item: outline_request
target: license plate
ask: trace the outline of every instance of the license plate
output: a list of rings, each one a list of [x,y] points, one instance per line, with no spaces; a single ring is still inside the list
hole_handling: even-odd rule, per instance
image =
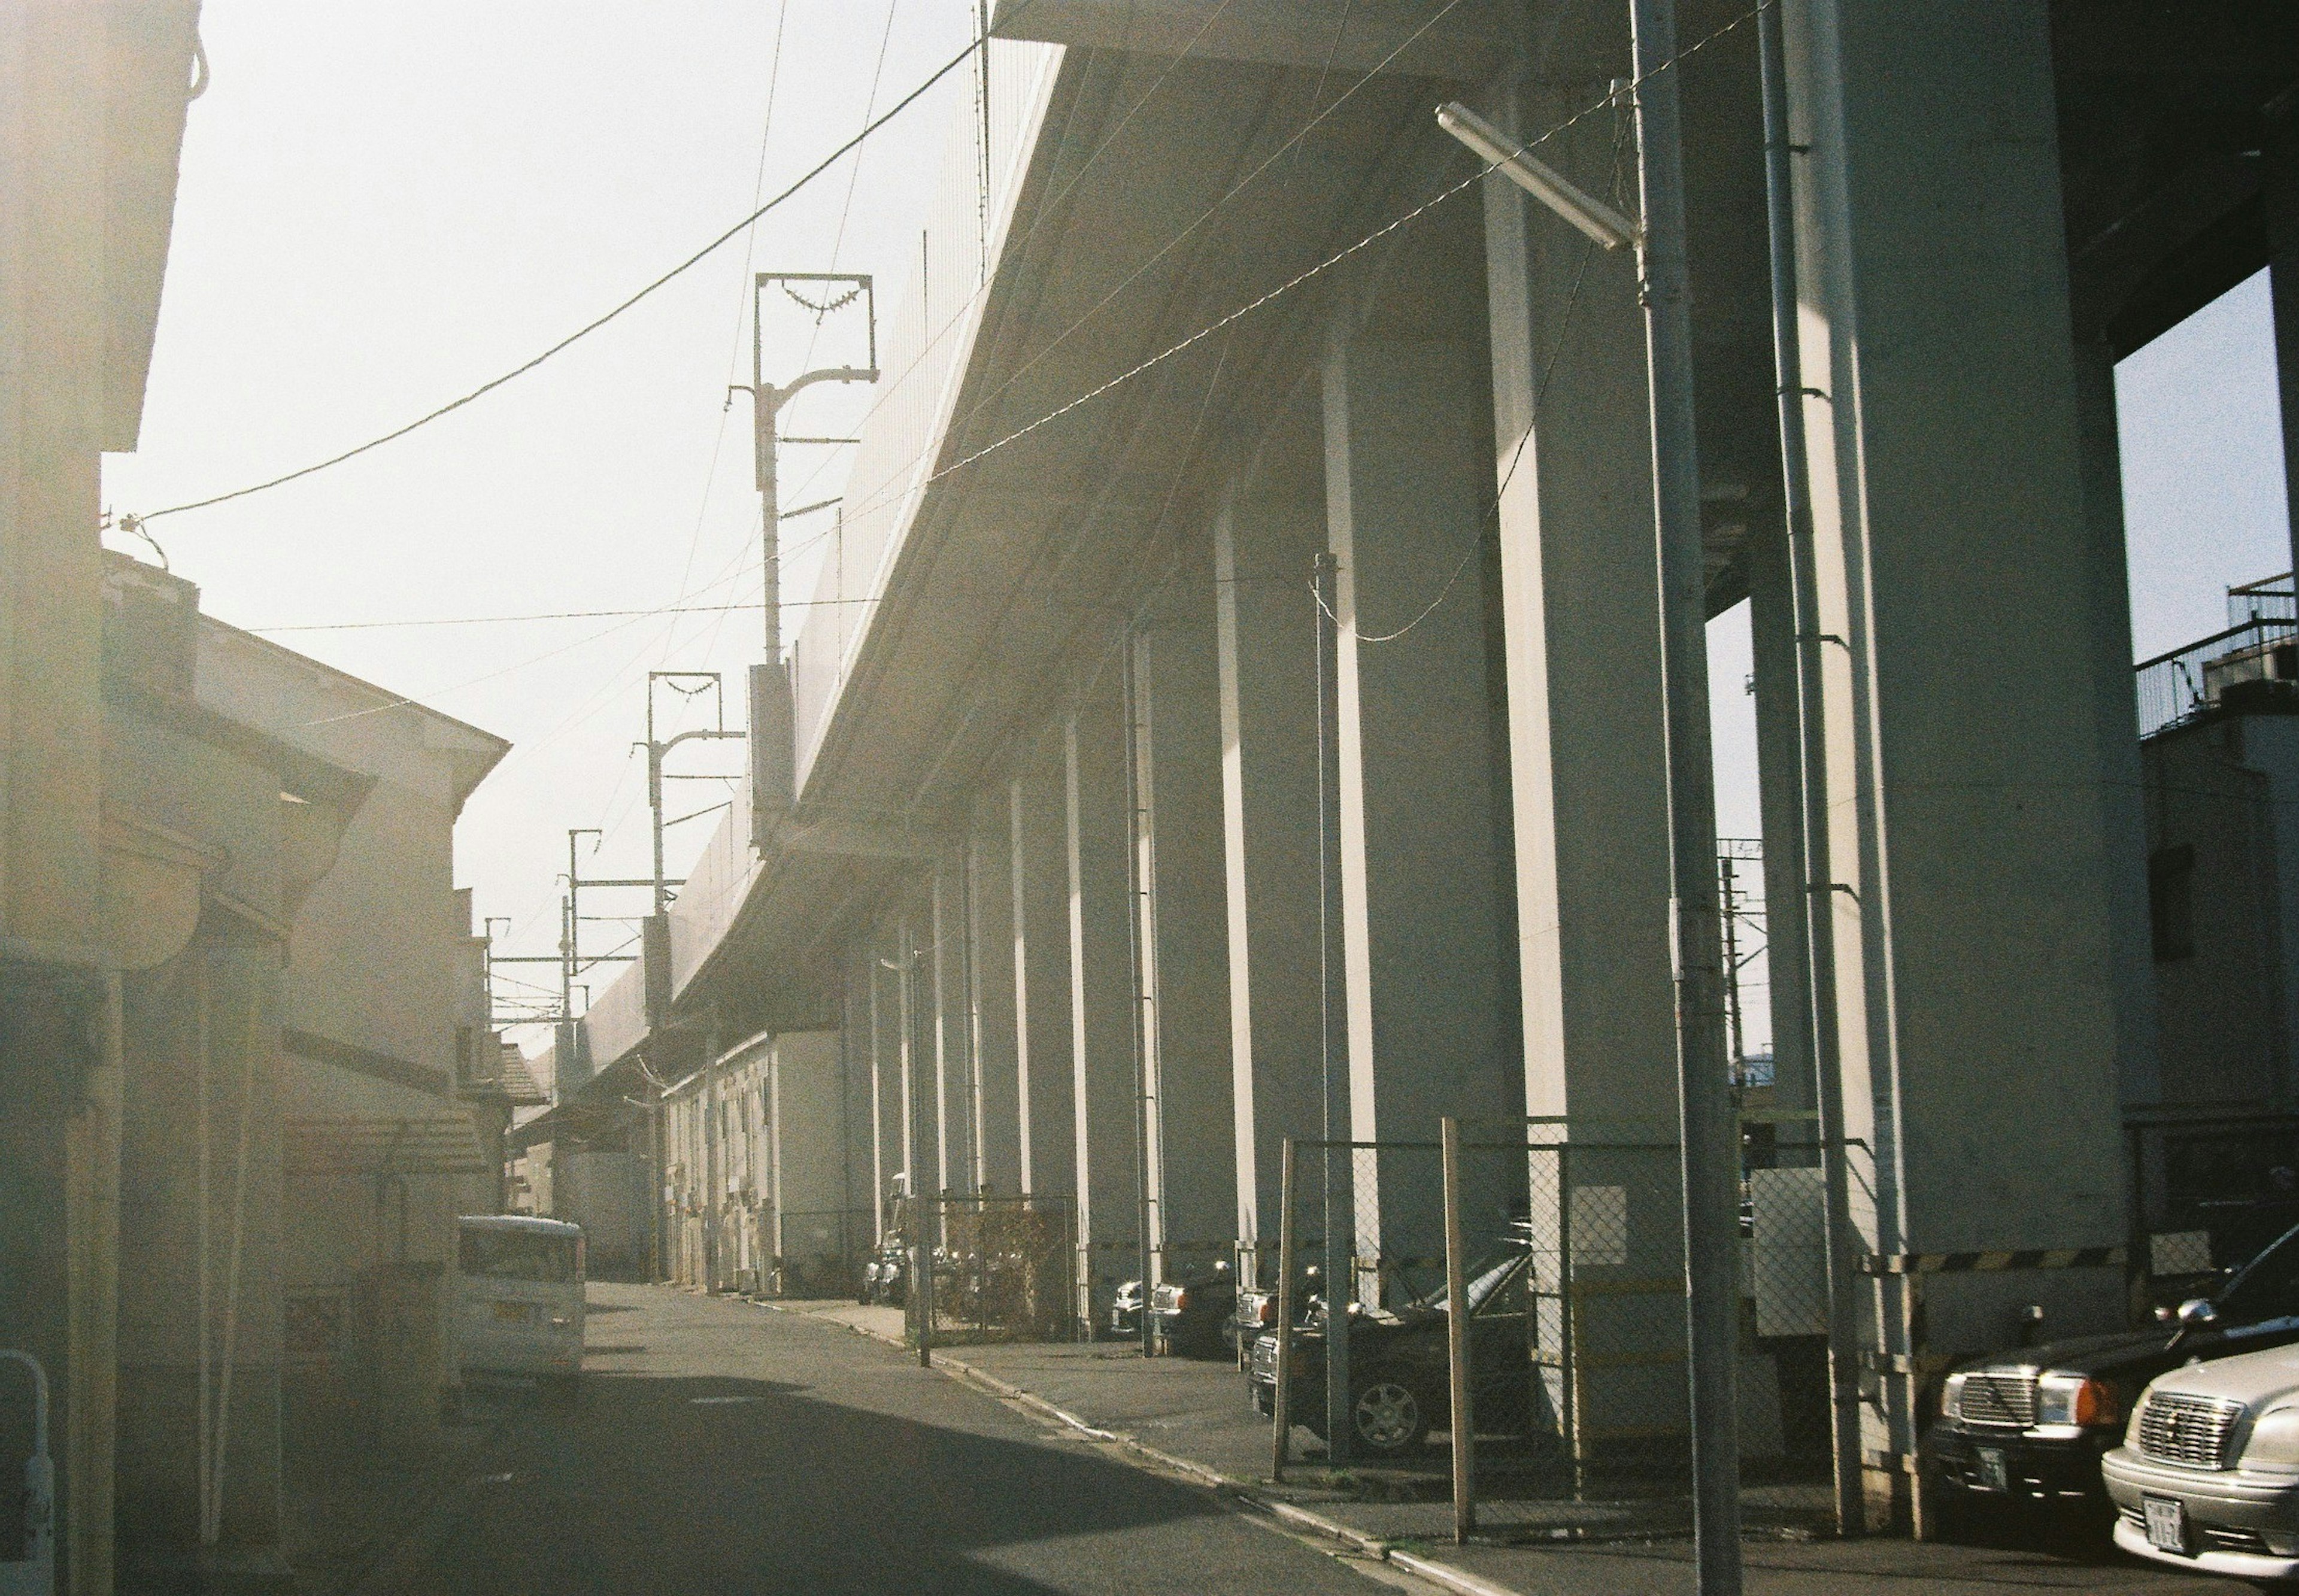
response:
[[[2178,1500],[2147,1496],[2143,1499],[2146,1536],[2149,1545],[2154,1549],[2184,1556],[2193,1555],[2189,1546],[2183,1503]]]
[[[513,1323],[526,1323],[529,1316],[527,1307],[523,1303],[498,1301],[493,1304],[494,1317],[500,1321]]]
[[[1979,1489],[1993,1492],[2005,1492],[2010,1489],[2005,1451],[2001,1448],[1982,1447],[1976,1449]]]

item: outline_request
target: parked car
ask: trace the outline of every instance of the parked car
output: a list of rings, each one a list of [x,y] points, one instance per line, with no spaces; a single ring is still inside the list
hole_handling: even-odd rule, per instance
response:
[[[1348,1307],[1352,1452],[1368,1461],[1404,1457],[1421,1448],[1429,1432],[1449,1423],[1448,1298],[1443,1289],[1395,1310]],[[1526,1355],[1527,1241],[1518,1236],[1503,1242],[1466,1272],[1471,1352],[1480,1432],[1523,1429],[1531,1418],[1530,1367]],[[1289,1416],[1323,1437],[1326,1432],[1326,1310],[1323,1298],[1312,1298],[1306,1318],[1294,1331],[1293,1375]],[[1274,1330],[1254,1340],[1249,1371],[1257,1408],[1274,1413],[1279,1340]]]
[[[585,1264],[584,1230],[577,1225],[527,1215],[468,1215],[459,1218],[458,1275],[460,1283],[457,1356],[463,1373],[535,1376],[547,1390],[570,1395],[579,1385],[585,1334]]]
[[[1150,1310],[1160,1339],[1171,1352],[1184,1357],[1211,1359],[1225,1355],[1238,1295],[1233,1268],[1224,1259],[1181,1281],[1160,1283],[1152,1293]]]
[[[1137,1279],[1121,1283],[1111,1305],[1108,1326],[1114,1339],[1139,1338],[1141,1332],[1141,1313],[1142,1302],[1142,1282]]]
[[[2105,1487],[2117,1509],[2114,1540],[2126,1551],[2177,1566],[2261,1581],[2299,1578],[2299,1349],[2285,1347],[2180,1367],[2156,1377],[2139,1397],[2123,1442],[2102,1460]]]
[[[1950,1374],[1942,1392],[1940,1415],[1923,1438],[1921,1466],[1923,1483],[1948,1529],[1978,1509],[1998,1504],[2053,1505],[2105,1517],[2110,1508],[2100,1460],[2121,1442],[2135,1401],[2148,1382],[2180,1365],[2204,1363],[2299,1342],[2299,1230],[2294,1228],[2229,1276],[2213,1297],[2192,1299],[2144,1330],[2071,1339],[1974,1359]]]
[[[909,1245],[898,1233],[889,1233],[865,1260],[856,1295],[859,1305],[879,1304],[901,1307],[907,1305],[909,1271]]]

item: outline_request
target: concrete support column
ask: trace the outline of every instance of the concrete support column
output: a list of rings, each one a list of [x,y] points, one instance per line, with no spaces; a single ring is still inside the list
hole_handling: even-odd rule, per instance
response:
[[[1065,747],[1065,727],[1058,722],[1023,743],[1007,787],[1011,875],[1008,883],[1012,938],[1008,952],[1014,974],[1018,1180],[1025,1193],[1052,1199],[1071,1200],[1076,1193]]]
[[[2124,765],[2103,695],[2129,692],[2129,669],[2105,672],[2067,292],[2048,18],[2042,4],[1868,7],[1807,0],[1788,13],[1798,177],[1800,324],[1813,470],[1828,761],[1831,914],[1847,1130],[1873,1151],[1874,1170],[1855,1170],[1855,1219],[1864,1251],[1885,1253],[2114,1245],[2123,1234],[2117,923],[2133,906],[2113,889],[2121,844],[2110,786]],[[2111,1269],[1942,1276],[1920,1287],[1907,1276],[1879,1283],[1871,1304],[1882,1351],[1953,1356],[2010,1341],[2019,1303],[2040,1301],[2053,1334],[2120,1324],[2120,1277]],[[1871,1512],[1904,1511],[1917,1420],[1910,1381],[1893,1377],[1871,1392]]]
[[[1632,258],[1603,251],[1506,181],[1491,178],[1485,196],[1497,467],[1506,478],[1498,511],[1515,834],[1516,900],[1527,1113],[1593,1122],[1647,1119],[1674,1134],[1673,998],[1668,926],[1669,844],[1656,612],[1657,580],[1642,323]],[[1593,118],[1552,141],[1547,157],[1597,188],[1612,159],[1610,125]],[[1585,89],[1527,109],[1526,125],[1549,126],[1564,103],[1587,104]]]
[[[2270,287],[2291,535],[2295,547],[2291,567],[2299,570],[2299,121],[2286,105],[2279,115],[2270,121],[2262,149],[2261,201],[2270,256]]]
[[[1221,723],[1210,546],[1185,549],[1181,568],[1160,590],[1134,641],[1142,927],[1154,980],[1146,1002],[1155,1072],[1160,1276],[1176,1279],[1234,1253],[1236,1172],[1222,820]]]
[[[1784,1114],[1811,1113],[1818,1101],[1812,1047],[1811,981],[1804,952],[1807,909],[1804,857],[1798,843],[1803,827],[1797,649],[1789,566],[1784,531],[1775,523],[1755,528],[1747,551],[1757,744],[1760,819],[1764,840],[1764,936],[1774,1070],[1773,1109]],[[1782,1143],[1809,1143],[1815,1138],[1809,1127],[1780,1129]]]
[[[1318,1134],[1320,1111],[1315,619],[1311,588],[1313,563],[1325,536],[1321,414],[1314,387],[1297,392],[1279,411],[1254,458],[1224,495],[1214,521],[1214,586],[1221,738],[1223,823],[1237,1226],[1241,1267],[1249,1277],[1274,1285],[1282,1143]]]
[[[1339,567],[1339,815],[1351,1118],[1355,1139],[1433,1139],[1443,1115],[1515,1114],[1523,1093],[1507,959],[1506,778],[1493,719],[1498,696],[1487,627],[1490,475],[1485,351],[1472,293],[1464,317],[1450,297],[1476,284],[1474,235],[1432,229],[1428,254],[1390,262],[1388,293],[1361,326],[1332,337],[1323,373],[1327,534]],[[1423,1167],[1385,1156],[1377,1177],[1357,1176],[1360,1251],[1432,1256],[1441,1230],[1438,1186]],[[1496,1190],[1471,1199],[1486,1214],[1500,1207]],[[1377,1212],[1380,1235],[1362,1234]]]
[[[1003,781],[988,784],[978,794],[970,814],[967,844],[968,958],[972,988],[969,1050],[974,1059],[972,1116],[978,1151],[976,1183],[1003,1196],[1021,1192],[1021,1118],[1014,955],[1013,830],[1009,789]]]
[[[955,854],[934,861],[928,888],[926,920],[927,939],[922,952],[929,1014],[931,1152],[932,1191],[943,1193],[972,1190],[972,1159],[967,1109],[971,1101],[963,861]]]
[[[1487,179],[1485,237],[1514,832],[1516,949],[1524,1069],[1522,1112],[1564,1122],[1538,1134],[1572,1150],[1531,1160],[1529,1209],[1536,1235],[1564,1259],[1539,1312],[1541,1342],[1587,1355],[1587,1369],[1547,1384],[1556,1422],[1589,1453],[1605,1453],[1620,1435],[1681,1432],[1687,1413],[1681,1367],[1681,1300],[1654,1290],[1684,1277],[1678,1160],[1656,1149],[1677,1139],[1669,830],[1644,329],[1632,257],[1604,251],[1504,179]],[[1611,119],[1586,119],[1549,142],[1543,157],[1600,193],[1614,162]],[[1555,89],[1500,111],[1527,127],[1548,127],[1603,96],[1602,82]],[[1568,1329],[1561,1305],[1587,1291]],[[1647,1151],[1605,1152],[1600,1144],[1626,1142]]]
[[[1076,1185],[1080,1311],[1093,1325],[1106,1309],[1117,1284],[1133,1276],[1140,1236],[1136,1180],[1134,1044],[1130,1008],[1134,999],[1127,928],[1125,729],[1120,662],[1113,654],[1083,666],[1092,676],[1063,720],[1074,1143]]]
[[[2162,1101],[2146,868],[2147,839],[2140,753],[2129,572],[2112,349],[2102,337],[2078,334],[2073,353],[2087,560],[2084,589],[2090,619],[2091,669],[2098,690],[2092,702],[2102,766],[2101,790],[2105,829],[2105,883],[2112,906],[2108,925],[2112,961],[2117,1069],[2125,1106]],[[2285,993],[2290,1025],[2299,1028],[2299,990]],[[2287,1109],[2294,1101],[2292,1081],[2281,1082]]]

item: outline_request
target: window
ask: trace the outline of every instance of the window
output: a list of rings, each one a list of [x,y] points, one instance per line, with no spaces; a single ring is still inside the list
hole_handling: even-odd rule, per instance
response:
[[[572,1236],[516,1228],[466,1227],[461,1235],[460,1268],[466,1276],[561,1284],[580,1279],[577,1239]]]
[[[2157,850],[2150,858],[2148,868],[2150,921],[2154,959],[2160,963],[2190,958],[2195,954],[2193,893],[2195,853],[2192,845],[2181,844]]]

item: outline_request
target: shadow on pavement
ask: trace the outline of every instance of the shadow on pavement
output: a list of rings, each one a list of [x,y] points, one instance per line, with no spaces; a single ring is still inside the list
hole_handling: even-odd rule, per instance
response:
[[[1067,1588],[1032,1576],[1033,1566],[1055,1578],[1075,1560],[1106,1556],[1094,1539],[1227,1516],[1201,1496],[1070,1443],[1007,1440],[826,1401],[789,1384],[746,1378],[593,1373],[580,1403],[565,1409],[541,1409],[494,1455],[492,1472],[473,1481],[454,1528],[394,1587],[404,1591],[603,1596],[618,1592],[944,1592],[1017,1596]],[[1129,1558],[1146,1549],[1129,1539]]]

